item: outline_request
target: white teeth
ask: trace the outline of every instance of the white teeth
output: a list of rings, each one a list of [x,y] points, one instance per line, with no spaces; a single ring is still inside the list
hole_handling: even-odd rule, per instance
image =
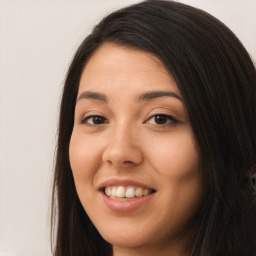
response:
[[[127,198],[132,198],[146,196],[152,193],[152,190],[139,187],[135,187],[129,186],[130,187],[118,186],[110,186],[105,188],[105,194],[110,197]]]
[[[119,186],[118,188],[117,186],[116,192],[116,196],[119,197],[125,197],[125,188],[123,186]]]
[[[143,189],[140,187],[136,189],[136,195],[137,197],[141,197],[143,194]]]
[[[135,197],[135,191],[134,187],[131,187],[127,188],[127,189],[125,194],[127,198],[131,198]]]
[[[145,196],[149,194],[149,190],[147,189],[143,189],[143,193],[142,191],[143,195],[144,196]]]
[[[106,187],[105,189],[105,193],[107,196],[111,196],[112,192],[112,191],[111,187]]]
[[[116,196],[116,187],[113,187],[111,193],[112,196]]]

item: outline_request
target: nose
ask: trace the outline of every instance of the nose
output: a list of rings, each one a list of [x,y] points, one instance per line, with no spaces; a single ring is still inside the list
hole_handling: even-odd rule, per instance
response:
[[[143,162],[144,158],[141,146],[139,143],[139,140],[132,130],[127,127],[124,127],[119,129],[115,129],[109,138],[108,143],[103,154],[103,161],[116,167],[121,168],[134,166],[139,165]]]

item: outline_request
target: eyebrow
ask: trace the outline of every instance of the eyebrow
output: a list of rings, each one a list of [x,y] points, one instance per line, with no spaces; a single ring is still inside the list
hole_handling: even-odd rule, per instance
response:
[[[104,102],[105,103],[109,102],[107,100],[107,99],[106,95],[101,93],[95,92],[87,91],[85,92],[84,92],[78,97],[76,102],[80,101],[82,99],[92,99]]]
[[[173,92],[169,91],[151,91],[143,94],[139,96],[139,101],[146,101],[151,100],[156,98],[165,97],[173,97],[183,102],[183,100],[180,96]],[[80,101],[82,99],[92,99],[106,103],[108,103],[108,100],[106,95],[102,93],[89,91],[85,91],[78,97],[76,102]]]
[[[148,92],[143,94],[139,97],[139,101],[151,100],[152,99],[163,97],[173,97],[177,99],[178,99],[183,102],[183,100],[180,96],[173,92],[169,91],[151,91],[153,92]]]

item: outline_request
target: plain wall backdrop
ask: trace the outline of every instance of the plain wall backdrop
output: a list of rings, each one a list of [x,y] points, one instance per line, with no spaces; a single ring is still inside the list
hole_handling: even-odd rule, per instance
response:
[[[141,1],[131,0],[0,0],[0,142],[0,256],[50,256],[50,217],[51,183],[52,178],[59,102],[66,71],[73,55],[83,38],[90,32],[92,28],[103,16],[120,7]],[[184,0],[183,2],[205,10],[221,20],[235,33],[245,46],[252,57],[256,60],[256,0]]]

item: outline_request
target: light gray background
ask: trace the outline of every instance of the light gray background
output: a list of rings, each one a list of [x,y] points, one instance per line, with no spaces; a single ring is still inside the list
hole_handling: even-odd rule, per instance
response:
[[[83,38],[100,18],[116,8],[139,1],[131,0],[13,0],[0,0],[0,88],[1,92],[0,105],[0,256],[41,256],[50,255],[50,245],[49,241],[51,182],[53,170],[53,161],[56,137],[57,117],[60,95],[66,71],[74,52]],[[182,2],[204,9],[220,19],[234,31],[243,43],[253,58],[256,59],[256,0],[185,0]]]

